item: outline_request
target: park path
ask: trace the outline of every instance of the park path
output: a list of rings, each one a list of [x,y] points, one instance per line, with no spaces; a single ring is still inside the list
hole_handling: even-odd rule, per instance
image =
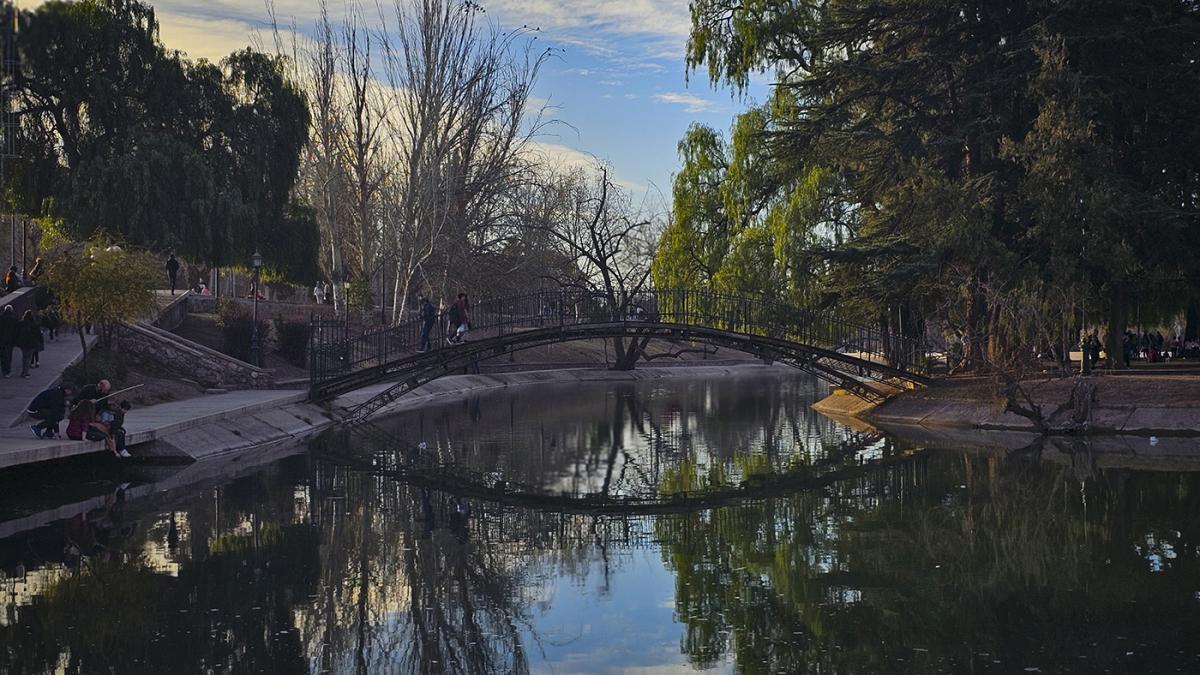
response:
[[[294,414],[283,411],[304,402],[308,392],[297,390],[246,390],[206,396],[130,410],[126,421],[127,441],[134,455],[139,455],[137,445],[172,436],[188,435],[188,442],[199,446],[206,441],[230,447],[241,441],[250,443],[275,440],[297,435],[321,424],[322,420],[301,420]],[[106,451],[102,442],[37,440],[23,424],[21,428],[0,430],[0,469],[46,461]],[[245,423],[250,431],[256,425],[260,427],[259,436],[252,438],[233,435],[225,439],[216,434],[222,431],[227,421],[234,427]],[[222,448],[205,448],[215,453]]]
[[[76,330],[65,325],[55,341],[46,340],[45,347],[40,356],[40,368],[32,369],[30,378],[20,378],[20,365],[21,353],[19,349],[14,349],[14,372],[11,378],[0,380],[0,427],[22,427],[28,405],[36,395],[58,383],[64,370],[80,361],[84,353]],[[174,299],[169,291],[160,290],[155,292],[160,310]],[[93,348],[98,338],[94,335],[86,335],[88,350]]]
[[[57,340],[46,340],[45,349],[40,355],[41,367],[30,370],[31,378],[20,378],[20,365],[21,353],[19,348],[13,348],[14,364],[12,377],[0,381],[0,427],[13,427],[21,423],[28,405],[37,394],[59,382],[64,370],[81,359],[83,353],[77,332],[69,329],[60,332]],[[95,344],[96,336],[90,334],[87,338],[89,349]],[[32,438],[32,434],[26,429],[26,434]]]

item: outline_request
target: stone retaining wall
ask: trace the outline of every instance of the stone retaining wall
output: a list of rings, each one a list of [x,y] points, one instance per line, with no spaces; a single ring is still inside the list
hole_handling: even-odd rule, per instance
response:
[[[158,328],[147,325],[122,324],[116,333],[120,350],[137,356],[165,369],[186,374],[206,387],[219,388],[254,389],[271,388],[274,384],[274,371],[261,369]]]
[[[278,318],[291,322],[308,323],[313,315],[332,318],[335,314],[333,305],[276,302],[259,300],[258,305],[259,320],[271,322]],[[190,293],[187,303],[187,313],[216,313],[218,298]],[[253,312],[253,300],[238,298],[220,298],[219,302],[234,303],[245,316],[250,316]]]
[[[184,291],[178,296],[174,297],[170,303],[161,309],[159,314],[150,324],[167,331],[171,331],[179,327],[184,321],[189,311],[190,303],[188,297],[191,291]]]

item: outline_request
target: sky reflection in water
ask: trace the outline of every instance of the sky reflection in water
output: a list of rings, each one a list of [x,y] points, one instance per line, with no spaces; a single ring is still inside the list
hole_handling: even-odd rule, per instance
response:
[[[203,475],[197,468],[146,470],[122,491],[102,468],[84,479],[33,477],[4,489],[0,546],[6,596],[0,631],[2,672],[472,672],[940,672],[1193,671],[1198,663],[1200,482],[1194,472],[1121,470],[1121,457],[1096,460],[980,449],[928,450],[839,426],[807,410],[823,389],[809,378],[783,373],[769,376],[504,391],[387,420],[366,435],[335,435],[303,454],[245,467],[235,480]],[[486,491],[498,479],[509,487],[599,503],[626,498],[649,500],[716,490],[768,498],[704,510],[663,508],[631,517],[500,505]],[[485,484],[465,499],[364,467],[433,459]],[[29,529],[14,526],[63,506],[67,518]]]

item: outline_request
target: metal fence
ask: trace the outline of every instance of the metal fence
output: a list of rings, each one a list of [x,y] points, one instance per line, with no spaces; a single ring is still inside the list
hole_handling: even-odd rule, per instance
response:
[[[584,325],[625,324],[624,329],[631,331],[640,326],[661,325],[710,328],[740,335],[761,336],[852,355],[913,373],[924,373],[927,354],[922,341],[842,319],[834,311],[797,308],[773,298],[752,297],[693,290],[652,291],[625,297],[611,297],[605,294],[567,289],[542,291],[521,296],[471,302],[466,315],[472,339],[501,336],[523,330]],[[415,353],[421,346],[423,323],[419,318],[352,334],[343,319],[314,318],[311,323],[309,355],[313,386],[367,368],[380,366]],[[429,331],[430,350],[450,348],[451,329],[447,311],[440,312]]]

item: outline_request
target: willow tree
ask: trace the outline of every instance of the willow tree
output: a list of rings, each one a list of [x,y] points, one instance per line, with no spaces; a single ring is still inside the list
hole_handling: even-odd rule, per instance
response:
[[[309,118],[304,96],[285,75],[282,60],[244,49],[216,63],[190,60],[161,44],[155,10],[140,0],[82,0],[78,2],[48,2],[21,13],[18,45],[20,71],[13,92],[19,122],[17,159],[5,177],[21,209],[62,220],[76,238],[85,239],[102,232],[140,246],[174,250],[193,259],[216,264],[245,264],[259,246],[269,265],[290,277],[310,280],[314,275],[316,228],[307,208],[292,199],[300,152],[308,137]]]

